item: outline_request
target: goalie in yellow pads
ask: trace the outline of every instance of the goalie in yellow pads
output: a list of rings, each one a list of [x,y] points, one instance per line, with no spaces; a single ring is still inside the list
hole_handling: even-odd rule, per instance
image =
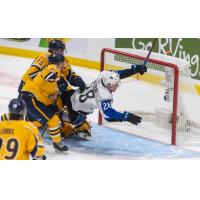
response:
[[[0,160],[28,160],[30,155],[35,159],[46,159],[46,156],[44,154],[44,147],[43,147],[41,138],[38,130],[33,124],[29,122],[24,120],[26,113],[26,109],[25,104],[22,100],[18,99],[14,99],[12,100],[11,100],[8,107],[9,109],[9,114],[7,120],[1,121],[0,124]]]

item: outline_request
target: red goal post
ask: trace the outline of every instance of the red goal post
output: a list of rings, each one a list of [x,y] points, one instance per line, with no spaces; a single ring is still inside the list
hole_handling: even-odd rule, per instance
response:
[[[179,74],[179,70],[177,65],[173,63],[167,62],[157,59],[152,59],[150,54],[150,58],[148,60],[148,64],[149,62],[155,64],[156,64],[173,69],[174,73],[174,84],[173,86],[174,90],[173,97],[172,120],[171,139],[171,143],[172,145],[176,145],[176,135],[177,117],[177,112],[178,96],[178,92]],[[107,54],[109,54],[118,55],[123,57],[136,59],[142,61],[142,62],[145,61],[146,57],[144,56],[138,55],[133,53],[129,53],[113,49],[108,48],[104,48],[101,52],[100,71],[102,71],[107,70],[106,65],[105,59]],[[100,112],[99,113],[99,117],[98,121],[99,125],[102,125],[103,121]]]

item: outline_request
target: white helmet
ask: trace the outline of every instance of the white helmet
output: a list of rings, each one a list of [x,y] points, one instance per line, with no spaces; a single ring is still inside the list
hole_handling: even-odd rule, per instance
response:
[[[118,84],[119,86],[120,82],[120,78],[118,73],[114,71],[105,71],[101,72],[101,78],[104,85],[106,88],[108,85],[112,86],[116,84]]]

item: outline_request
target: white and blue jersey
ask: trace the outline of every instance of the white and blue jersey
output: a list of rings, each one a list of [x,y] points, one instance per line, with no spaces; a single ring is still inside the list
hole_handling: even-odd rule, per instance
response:
[[[123,113],[118,112],[114,109],[112,107],[113,98],[113,94],[106,88],[104,86],[101,79],[102,73],[100,73],[98,77],[95,81],[93,81],[91,85],[84,91],[81,94],[79,90],[77,90],[71,97],[71,101],[73,110],[76,111],[80,111],[86,113],[93,113],[95,109],[99,109],[103,117],[108,121],[122,121],[123,115]],[[118,73],[117,70],[116,73]]]

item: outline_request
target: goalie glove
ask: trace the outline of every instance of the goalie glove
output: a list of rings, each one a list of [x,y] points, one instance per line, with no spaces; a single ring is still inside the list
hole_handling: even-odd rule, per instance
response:
[[[133,114],[125,111],[123,114],[123,116],[122,120],[125,121],[129,122],[133,124],[138,125],[140,122],[141,124],[142,118],[141,117]]]
[[[147,73],[147,67],[144,65],[132,65],[131,68],[133,71],[134,69],[136,73],[140,73],[140,75],[143,75],[146,71]]]

